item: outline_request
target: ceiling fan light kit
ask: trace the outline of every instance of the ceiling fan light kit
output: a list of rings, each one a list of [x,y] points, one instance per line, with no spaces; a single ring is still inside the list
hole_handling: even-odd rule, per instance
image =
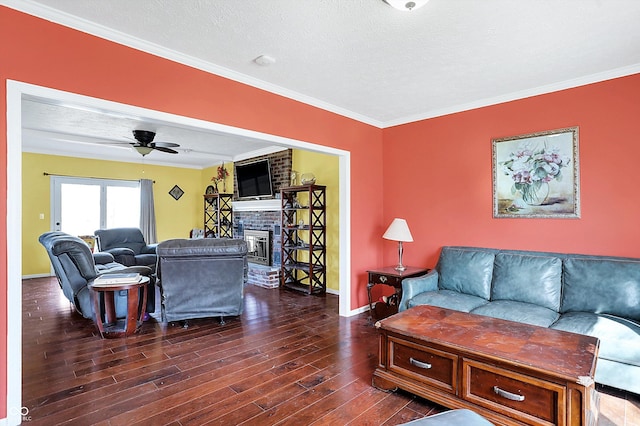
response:
[[[417,9],[425,5],[429,0],[416,0],[412,1],[402,0],[382,0],[387,4],[396,9],[402,11],[412,11]]]
[[[152,151],[153,151],[153,148],[146,146],[134,145],[133,148],[144,157]]]
[[[133,130],[133,135],[137,142],[131,144],[134,149],[144,157],[154,150],[158,150],[167,153],[176,154],[179,152],[170,148],[181,146],[179,144],[168,142],[153,142],[156,133],[152,131],[140,130]]]

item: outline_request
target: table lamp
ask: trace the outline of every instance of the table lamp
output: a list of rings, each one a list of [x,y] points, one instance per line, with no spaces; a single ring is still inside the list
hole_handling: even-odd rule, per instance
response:
[[[394,219],[383,235],[383,238],[394,241],[398,241],[399,247],[398,245],[399,262],[395,269],[399,271],[403,271],[407,268],[402,264],[403,246],[403,242],[412,242],[413,238],[410,231],[408,226],[406,220],[398,218],[394,218]]]

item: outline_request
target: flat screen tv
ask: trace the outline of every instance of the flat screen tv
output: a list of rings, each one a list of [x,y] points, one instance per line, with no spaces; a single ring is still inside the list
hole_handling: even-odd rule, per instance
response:
[[[250,163],[235,166],[235,174],[237,182],[239,198],[258,198],[262,197],[273,196],[269,159],[265,159]]]

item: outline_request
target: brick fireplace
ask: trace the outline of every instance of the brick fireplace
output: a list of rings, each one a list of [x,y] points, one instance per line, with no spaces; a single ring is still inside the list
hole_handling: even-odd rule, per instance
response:
[[[280,222],[280,211],[269,210],[251,211],[242,211],[234,211],[234,238],[249,238],[248,245],[249,252],[248,261],[248,283],[266,288],[278,288],[280,283],[281,247]],[[256,234],[262,242],[256,243]],[[268,244],[269,250],[264,246],[260,247],[260,244]]]
[[[273,190],[276,197],[271,199],[255,200],[248,201],[238,200],[237,183],[234,182],[233,220],[234,224],[233,238],[245,239],[245,231],[264,231],[269,233],[270,243],[268,261],[260,264],[249,259],[249,283],[269,288],[277,288],[279,284],[279,270],[281,263],[281,239],[280,224],[281,218],[279,193],[281,187],[289,186],[292,161],[292,149],[288,149],[236,162],[236,166],[269,158]]]
[[[279,198],[267,199],[256,201],[246,201],[238,200],[237,186],[234,182],[234,199],[233,203],[234,213],[234,238],[244,238],[244,230],[265,231],[270,231],[271,246],[270,250],[271,254],[269,265],[276,267],[281,265],[281,243],[280,222],[281,218]],[[289,186],[292,163],[292,149],[287,149],[281,151],[236,162],[236,166],[264,159],[268,159],[270,163],[272,183],[274,193],[278,198],[281,187]]]

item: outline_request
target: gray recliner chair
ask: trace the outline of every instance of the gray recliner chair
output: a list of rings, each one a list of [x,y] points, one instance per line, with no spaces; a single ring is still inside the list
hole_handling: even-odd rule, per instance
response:
[[[162,319],[169,322],[208,317],[220,317],[222,324],[225,316],[238,316],[243,312],[244,294],[244,286],[247,274],[247,246],[245,240],[235,239],[175,239],[162,242],[157,246],[158,264],[157,271],[162,297]]]
[[[136,228],[113,228],[97,230],[95,232],[97,247],[99,251],[111,253],[114,257],[115,261],[126,266],[148,266],[155,272],[157,260],[156,250],[157,244],[147,244],[140,229]]]
[[[87,244],[80,238],[58,231],[43,233],[39,238],[39,242],[44,246],[48,254],[60,286],[65,296],[73,305],[77,312],[86,318],[94,319],[93,305],[88,285],[98,276],[110,273],[123,273],[136,272],[151,278],[148,289],[146,312],[151,313],[155,311],[155,282],[150,268],[145,266],[127,267],[114,261],[114,257],[108,253],[98,253],[92,254]],[[119,319],[127,316],[127,300],[126,291],[117,293],[115,297],[116,315]]]

